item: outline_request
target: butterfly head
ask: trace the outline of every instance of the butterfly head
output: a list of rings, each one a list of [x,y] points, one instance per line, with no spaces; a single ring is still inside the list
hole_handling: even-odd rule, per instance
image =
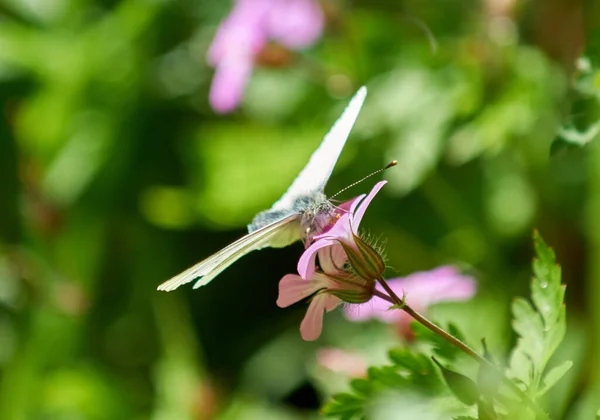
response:
[[[302,231],[302,238],[306,244],[310,243],[315,235],[321,234],[332,226],[336,219],[336,208],[326,197],[323,193],[319,192],[311,195],[301,196],[297,197],[294,201],[293,208],[301,215],[300,224]]]

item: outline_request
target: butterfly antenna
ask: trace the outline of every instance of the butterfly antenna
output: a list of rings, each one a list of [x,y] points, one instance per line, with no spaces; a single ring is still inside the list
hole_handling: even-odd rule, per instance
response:
[[[366,176],[359,180],[349,185],[338,192],[328,199],[332,199],[351,188],[371,177],[388,169],[397,165],[398,161],[394,160],[387,165],[385,167],[375,171]]]

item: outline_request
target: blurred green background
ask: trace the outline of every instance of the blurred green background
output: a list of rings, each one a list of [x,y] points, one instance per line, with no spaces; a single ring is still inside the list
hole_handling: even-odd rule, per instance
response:
[[[257,212],[270,206],[287,188],[357,88],[366,83],[370,94],[326,190],[330,195],[395,158],[400,164],[383,176],[390,182],[368,211],[364,226],[374,235],[387,239],[388,263],[399,276],[449,263],[458,265],[478,279],[479,293],[471,302],[433,307],[434,319],[454,319],[474,344],[484,335],[500,360],[515,340],[510,330],[509,307],[512,296],[528,294],[532,229],[536,226],[555,249],[567,284],[568,334],[559,354],[576,363],[548,400],[547,409],[557,418],[590,419],[597,410],[600,387],[600,145],[593,141],[600,130],[600,4],[594,0],[368,1],[321,1],[326,18],[323,36],[313,47],[294,52],[270,45],[255,69],[240,107],[230,115],[218,115],[209,107],[208,94],[213,71],[206,63],[206,52],[220,22],[230,13],[233,3],[184,0],[1,0],[0,9],[0,419],[280,419],[313,418],[329,392],[343,389],[345,380],[317,365],[315,352],[328,345],[358,351],[374,363],[385,363],[385,349],[401,344],[388,327],[378,323],[350,324],[338,312],[327,316],[323,336],[313,344],[301,341],[298,329],[305,305],[283,310],[275,306],[278,279],[294,270],[303,245],[249,254],[200,291],[183,287],[169,294],[155,291],[158,284],[245,234],[245,226]],[[345,193],[345,199],[369,189],[365,184]]]

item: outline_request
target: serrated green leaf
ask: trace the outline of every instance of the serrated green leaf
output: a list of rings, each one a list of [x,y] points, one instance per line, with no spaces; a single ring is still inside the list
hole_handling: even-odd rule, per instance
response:
[[[340,393],[334,395],[331,400],[322,407],[321,412],[327,416],[337,416],[341,419],[349,419],[358,416],[362,413],[365,401],[361,398],[349,393]]]
[[[550,369],[544,377],[543,382],[543,388],[538,392],[538,396],[542,396],[563,377],[572,366],[574,362],[567,360],[561,364]]]
[[[432,356],[433,361],[438,365],[448,386],[454,395],[462,402],[467,405],[474,405],[479,401],[480,397],[479,391],[474,381],[464,375],[458,373],[448,369],[442,365]]]
[[[431,359],[423,354],[419,353],[415,353],[407,349],[394,349],[389,352],[389,357],[395,365],[404,375],[413,386],[428,394],[434,394],[439,391],[443,384],[440,379],[433,366]]]
[[[478,417],[479,420],[497,420],[498,416],[494,408],[493,404],[487,401],[481,400],[477,403]]]
[[[517,384],[522,384],[531,397],[538,395],[538,391],[542,384],[542,378],[548,362],[558,346],[563,340],[566,329],[566,311],[564,305],[565,288],[561,283],[561,269],[556,263],[554,251],[546,244],[536,230],[533,236],[536,255],[532,265],[534,275],[531,282],[531,303],[525,299],[519,298],[514,301],[512,306],[513,318],[513,329],[520,337],[512,353],[510,363],[509,376],[516,380]],[[544,393],[549,388],[544,387]],[[551,381],[555,377],[550,375]],[[552,375],[558,375],[559,371]],[[557,378],[551,386],[560,378]]]
[[[360,395],[365,396],[370,395],[373,390],[373,384],[369,380],[361,378],[358,378],[351,380],[350,385],[353,391]]]
[[[461,351],[443,338],[417,322],[412,322],[411,328],[415,335],[415,340],[432,345],[434,352],[438,357],[443,358],[448,361],[452,361],[456,359],[457,356],[461,354]],[[451,335],[462,341],[465,341],[464,336],[457,326],[451,323],[449,323],[446,329]]]
[[[407,386],[409,382],[406,378],[399,374],[396,367],[390,366],[384,366],[382,367],[370,367],[367,372],[369,380],[378,382],[385,388],[397,388]]]
[[[430,362],[428,357],[422,354],[414,353],[408,349],[392,349],[388,354],[391,361],[397,366],[405,369],[411,372],[424,373],[430,370]]]
[[[389,352],[389,356],[394,364],[390,366],[368,367],[367,372],[367,378],[354,379],[350,383],[351,392],[337,394],[333,396],[331,400],[324,405],[321,411],[324,415],[342,418],[365,417],[365,407],[376,393],[394,390],[403,392],[406,390],[419,391],[431,397],[438,397],[445,386],[432,361],[423,354],[414,352],[408,349],[395,349]]]

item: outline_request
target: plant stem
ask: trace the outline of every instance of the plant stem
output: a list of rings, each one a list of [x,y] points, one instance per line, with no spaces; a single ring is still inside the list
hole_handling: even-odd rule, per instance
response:
[[[474,350],[457,338],[447,332],[430,321],[428,319],[408,305],[404,300],[399,298],[383,278],[377,279],[388,294],[388,296],[376,290],[375,295],[396,305],[411,316],[415,320],[459,349],[474,359],[481,365],[485,366],[497,373],[504,383],[517,395],[530,406],[535,413],[537,419],[550,420],[545,412],[523,391],[512,381],[499,371],[495,365],[480,355]]]

